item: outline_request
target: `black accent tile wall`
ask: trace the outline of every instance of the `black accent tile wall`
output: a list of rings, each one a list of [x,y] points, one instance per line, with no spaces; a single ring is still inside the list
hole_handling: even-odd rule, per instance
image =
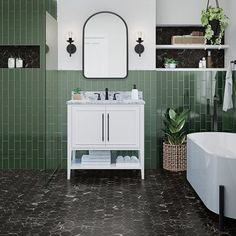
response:
[[[183,49],[185,50],[179,49],[157,49],[156,52],[156,67],[159,68],[164,68],[164,59],[167,58],[173,58],[178,61],[178,63],[177,67],[180,68],[198,68],[199,66],[199,62],[203,57],[207,58],[207,51],[205,50]],[[225,67],[224,62],[224,51],[222,50],[211,50],[211,54],[214,67],[215,68],[223,68]]]
[[[179,62],[177,67],[182,68],[198,68],[199,64],[199,60],[203,58],[203,57],[207,57],[207,50],[187,49],[156,49],[156,68],[164,68],[164,58],[173,58]],[[172,36],[177,35],[190,35],[194,31],[204,32],[204,28],[200,26],[176,26],[178,27],[156,26],[156,45],[171,45],[171,40]],[[224,50],[211,50],[212,55],[212,59],[214,68],[225,68],[224,61],[224,54],[225,56]],[[224,45],[224,38],[223,43]]]
[[[13,57],[15,58],[20,57],[23,61],[23,67],[26,68],[40,68],[40,46],[33,45],[31,46],[19,46],[13,45],[15,46],[6,45],[8,46],[0,45],[0,68],[8,68],[8,58]]]
[[[168,26],[157,26],[156,29],[156,44],[159,45],[170,45],[171,43],[171,37],[174,35],[190,35],[193,31],[197,31],[204,32],[204,28],[200,26],[178,26],[174,27]]]

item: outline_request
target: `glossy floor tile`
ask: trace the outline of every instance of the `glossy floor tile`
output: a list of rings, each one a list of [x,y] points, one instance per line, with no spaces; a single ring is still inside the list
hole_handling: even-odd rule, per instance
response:
[[[42,186],[44,173],[37,171],[0,171],[0,235],[20,235],[24,236],[39,235],[55,235],[100,236],[125,236],[186,235],[236,235],[236,220],[226,220],[226,229],[224,233],[220,233],[217,228],[217,216],[209,212],[194,193],[185,178],[185,173],[173,173],[162,171],[149,171],[146,175],[146,180],[142,182],[138,171],[119,171],[115,172],[105,171],[77,171],[73,173],[71,181],[66,181],[66,171],[58,172],[47,188]]]

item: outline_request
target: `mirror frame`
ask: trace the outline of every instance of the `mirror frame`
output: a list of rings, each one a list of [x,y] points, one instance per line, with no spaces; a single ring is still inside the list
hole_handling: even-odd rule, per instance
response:
[[[90,16],[85,22],[83,28],[83,36],[82,43],[83,47],[82,54],[82,66],[83,74],[84,78],[89,79],[124,79],[128,77],[129,70],[128,65],[129,67],[129,48],[128,31],[128,27],[126,22],[121,16],[116,13],[109,11],[101,11],[96,13],[95,13]],[[126,75],[123,77],[114,77],[94,78],[86,77],[84,71],[84,56],[85,38],[85,30],[86,26],[90,19],[99,14],[105,14],[103,13],[111,14],[116,16],[120,18],[123,22],[125,26],[126,32],[126,47],[127,55]]]

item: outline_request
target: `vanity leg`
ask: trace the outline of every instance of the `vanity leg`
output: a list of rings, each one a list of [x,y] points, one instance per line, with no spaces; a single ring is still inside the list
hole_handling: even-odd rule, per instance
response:
[[[144,180],[145,179],[144,166],[144,150],[140,150],[139,153],[139,158],[141,166],[141,179]]]
[[[73,150],[72,153],[72,160],[74,161],[76,157],[76,150]]]
[[[219,186],[219,230],[222,231],[224,230],[224,204],[225,200],[224,193],[225,189],[224,186]]]
[[[67,180],[70,180],[70,175],[72,174],[70,173],[71,171],[69,167],[67,170]]]
[[[141,173],[141,177],[143,181],[145,178],[144,173],[144,169],[142,168]]]
[[[68,150],[67,165],[67,180],[70,180],[71,172],[71,161],[72,151],[70,150]]]

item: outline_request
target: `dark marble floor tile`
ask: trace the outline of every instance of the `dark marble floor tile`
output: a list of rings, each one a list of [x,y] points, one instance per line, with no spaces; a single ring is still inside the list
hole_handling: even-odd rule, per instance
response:
[[[66,171],[59,171],[47,187],[43,186],[44,172],[36,171],[20,171],[0,171],[0,235],[39,236],[68,236],[72,235],[83,236],[147,236],[178,235],[182,236],[197,235],[201,236],[208,235],[236,235],[236,221],[227,219],[225,232],[218,232],[218,217],[206,209],[187,182],[184,173],[172,173],[164,171],[148,171],[144,182],[140,180],[139,171],[74,171],[71,181],[66,181]]]

